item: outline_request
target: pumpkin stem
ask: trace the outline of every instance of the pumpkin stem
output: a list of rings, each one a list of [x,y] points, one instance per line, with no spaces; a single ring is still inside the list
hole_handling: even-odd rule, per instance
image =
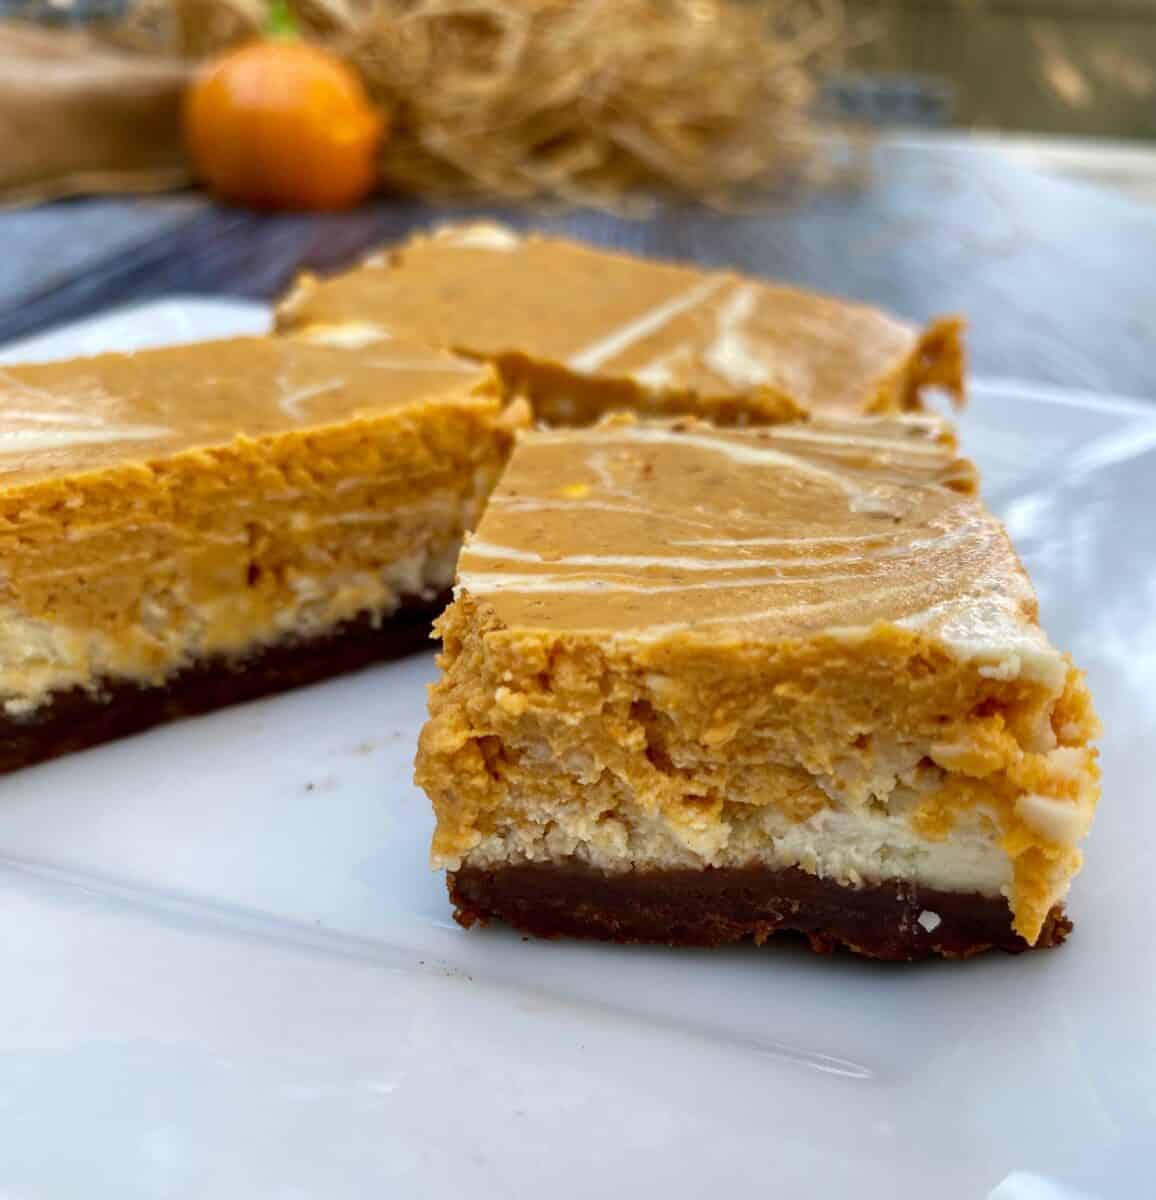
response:
[[[294,14],[287,0],[272,0],[269,9],[269,14],[266,32],[271,38],[282,39],[294,38],[297,34],[297,27]]]

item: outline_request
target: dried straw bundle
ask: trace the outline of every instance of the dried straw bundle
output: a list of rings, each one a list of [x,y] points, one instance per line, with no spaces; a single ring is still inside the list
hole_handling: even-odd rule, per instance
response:
[[[813,67],[844,42],[839,0],[433,0],[289,0],[304,34],[329,45],[359,67],[374,97],[393,113],[393,132],[382,154],[382,177],[388,187],[429,197],[485,196],[520,200],[545,198],[619,206],[642,193],[669,192],[724,206],[792,176],[805,159]],[[250,21],[253,0],[176,0],[177,6],[240,8]],[[188,33],[205,22],[185,18],[176,24],[184,47],[204,52],[203,38],[194,43]]]
[[[611,202],[642,189],[667,189],[717,203],[776,180],[799,161],[812,86],[808,69],[817,51],[832,44],[836,27],[830,15],[810,4],[780,5],[778,32],[771,28],[769,7],[716,0],[388,0],[361,12],[343,0],[303,0],[302,20],[335,42],[359,66],[373,91],[397,114],[397,134],[382,164],[386,183],[403,190],[436,195],[474,193],[513,199],[540,197]]]

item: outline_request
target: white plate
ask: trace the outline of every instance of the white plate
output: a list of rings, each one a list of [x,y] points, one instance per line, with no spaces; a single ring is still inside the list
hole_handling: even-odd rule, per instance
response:
[[[38,362],[111,351],[127,351],[247,334],[266,333],[271,326],[271,313],[267,305],[240,300],[225,300],[177,296],[162,301],[146,303],[118,309],[0,347],[0,363]]]
[[[141,1197],[549,1197],[753,1195],[1028,1199],[1148,1196],[1156,1100],[1156,966],[1150,869],[1156,826],[1150,779],[1156,712],[1156,408],[1007,384],[978,386],[962,434],[1035,577],[1049,631],[1087,668],[1106,726],[1103,805],[1070,906],[1078,929],[1060,952],[907,968],[812,956],[790,945],[709,953],[532,943],[499,929],[466,933],[452,925],[441,879],[425,870],[431,815],[409,772],[433,660],[426,656],[174,726],[0,780],[0,891],[4,965],[0,999],[0,1197]],[[248,306],[183,301],[140,308],[38,340],[38,352],[57,353],[262,327],[265,315]]]

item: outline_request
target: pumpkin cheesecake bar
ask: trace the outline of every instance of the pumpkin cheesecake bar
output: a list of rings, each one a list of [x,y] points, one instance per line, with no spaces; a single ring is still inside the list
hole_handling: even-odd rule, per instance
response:
[[[1097,723],[1081,674],[1044,637],[1031,587],[1002,527],[976,497],[974,468],[959,457],[949,427],[928,415],[832,417],[749,430],[724,430],[693,420],[646,423],[618,417],[586,429],[521,434],[509,466],[460,562],[455,601],[437,623],[444,647],[416,771],[437,812],[432,864],[446,870],[457,919],[465,926],[496,917],[532,934],[704,946],[796,930],[819,951],[842,945],[865,955],[898,960],[1057,945],[1071,928],[1062,908],[1098,798]]]
[[[422,644],[449,588],[464,531],[473,525],[509,451],[516,412],[505,408],[493,371],[420,347],[389,341],[366,353],[257,337],[0,370],[0,769],[11,769],[158,722],[311,680]]]
[[[323,340],[365,345],[387,336],[406,336],[498,365],[509,392],[526,395],[540,420],[557,425],[588,424],[612,409],[652,414],[693,413],[723,425],[776,421],[797,410],[886,411],[918,407],[923,390],[935,384],[963,398],[963,355],[960,322],[944,318],[921,331],[869,307],[736,275],[628,256],[552,237],[519,234],[501,225],[452,226],[375,254],[354,270],[326,280],[304,275],[278,309],[278,328]]]

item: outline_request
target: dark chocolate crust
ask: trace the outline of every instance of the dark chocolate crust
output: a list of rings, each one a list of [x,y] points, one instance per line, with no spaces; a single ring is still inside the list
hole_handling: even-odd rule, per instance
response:
[[[867,957],[904,962],[936,956],[963,958],[994,947],[1014,954],[1033,948],[1013,930],[1010,910],[1004,898],[937,890],[899,881],[849,888],[795,868],[771,869],[758,867],[639,871],[611,875],[579,863],[510,865],[491,871],[466,866],[447,876],[455,919],[465,927],[497,918],[526,933],[548,938],[571,937],[626,943],[639,942],[707,948],[751,938],[759,945],[778,931],[802,934],[816,952],[829,953],[839,945]],[[1050,912],[1035,949],[1062,944],[1072,927],[1059,905]],[[941,922],[930,932],[918,920],[923,911],[937,914]]]
[[[232,704],[255,699],[428,648],[432,623],[450,601],[448,591],[433,599],[409,598],[388,619],[368,613],[341,624],[325,634],[309,638],[291,637],[240,658],[214,657],[192,664],[155,686],[121,680],[104,680],[98,689],[74,688],[54,694],[49,701],[25,717],[0,716],[0,772],[7,772],[132,734],[180,717],[205,713]]]

